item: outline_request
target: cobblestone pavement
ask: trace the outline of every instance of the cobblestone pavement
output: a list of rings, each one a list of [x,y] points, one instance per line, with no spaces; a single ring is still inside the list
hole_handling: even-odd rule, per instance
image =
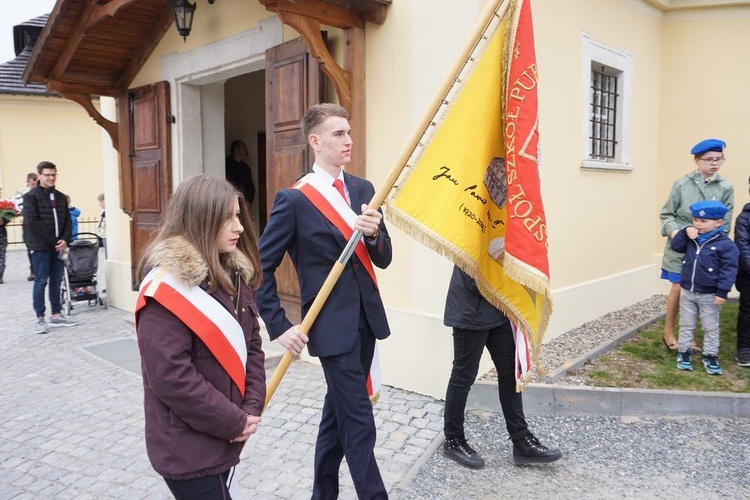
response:
[[[75,303],[71,316],[79,322],[79,326],[53,329],[46,335],[33,334],[34,314],[31,305],[32,283],[26,281],[25,251],[10,250],[4,284],[0,286],[2,309],[0,316],[0,366],[4,387],[0,397],[0,494],[1,499],[167,499],[171,497],[161,478],[152,470],[146,456],[143,434],[142,385],[136,362],[130,359],[136,351],[132,325],[125,321],[131,315],[120,310]],[[292,364],[265,413],[259,431],[247,443],[239,469],[242,498],[265,499],[310,498],[314,444],[326,385],[319,365],[297,361]],[[374,410],[378,431],[376,453],[385,483],[392,489],[402,482],[442,432],[442,404],[428,397],[385,387]],[[341,498],[356,498],[347,467],[342,465]]]
[[[517,467],[512,464],[511,451],[498,405],[497,412],[473,411],[467,417],[467,437],[488,462],[481,471],[464,468],[437,453],[442,440],[442,401],[385,386],[375,410],[378,438],[375,453],[392,499],[469,499],[533,497],[562,499],[639,498],[748,498],[747,473],[750,468],[750,419],[656,418],[540,415],[527,419],[543,443],[560,447],[565,456],[560,462],[542,467]],[[26,281],[25,251],[10,250],[4,285],[0,285],[0,370],[4,387],[0,395],[0,499],[171,499],[162,479],[152,470],[145,453],[143,434],[142,388],[134,334],[126,312],[76,303],[72,316],[80,323],[77,327],[53,329],[48,335],[33,334],[34,316],[31,306],[31,283]],[[247,443],[239,469],[241,493],[239,499],[310,499],[314,443],[325,386],[319,366],[299,361],[293,363],[274,396],[257,434]],[[341,499],[356,498],[345,464],[341,471]]]

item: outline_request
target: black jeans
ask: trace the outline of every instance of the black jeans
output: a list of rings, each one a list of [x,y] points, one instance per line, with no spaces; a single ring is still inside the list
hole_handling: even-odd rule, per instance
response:
[[[739,297],[739,306],[737,322],[737,350],[745,348],[750,348],[750,291],[741,291]]]
[[[199,478],[183,480],[164,479],[166,483],[176,500],[232,500],[228,490],[229,474],[234,472],[234,467],[228,471],[215,475]]]
[[[498,374],[498,387],[499,397],[509,435],[513,438],[528,435],[528,428],[523,410],[522,395],[516,391],[515,370],[515,343],[510,323],[506,323],[490,330],[467,330],[453,327],[454,351],[454,358],[452,371],[447,390],[444,414],[444,432],[446,439],[464,438],[464,414],[468,394],[476,378],[480,361],[484,348],[488,349]]]

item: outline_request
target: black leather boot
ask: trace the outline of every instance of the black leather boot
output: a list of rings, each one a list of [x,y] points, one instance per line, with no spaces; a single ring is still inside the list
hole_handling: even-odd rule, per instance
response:
[[[443,446],[443,454],[447,457],[469,468],[478,469],[484,467],[485,462],[483,458],[474,450],[470,446],[464,438],[454,438],[446,440]]]
[[[542,444],[533,434],[530,433],[524,436],[512,439],[513,443],[513,457],[515,465],[541,464],[554,462],[562,458],[562,453],[556,449],[551,450]]]

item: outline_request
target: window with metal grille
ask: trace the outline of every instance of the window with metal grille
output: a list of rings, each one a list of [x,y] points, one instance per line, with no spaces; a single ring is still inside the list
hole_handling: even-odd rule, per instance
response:
[[[618,77],[607,72],[603,65],[600,69],[592,68],[591,73],[591,102],[590,125],[590,158],[599,160],[610,161],[616,159],[616,132],[618,104]]]

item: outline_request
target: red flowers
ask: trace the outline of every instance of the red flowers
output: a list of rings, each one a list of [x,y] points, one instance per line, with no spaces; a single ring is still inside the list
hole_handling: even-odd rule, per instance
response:
[[[4,219],[9,222],[22,213],[20,211],[13,201],[9,200],[0,200],[0,218]]]

